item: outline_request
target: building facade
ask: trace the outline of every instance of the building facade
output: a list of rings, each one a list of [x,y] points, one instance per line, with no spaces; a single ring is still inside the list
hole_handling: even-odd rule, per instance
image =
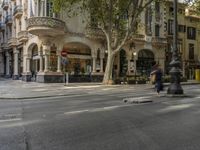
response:
[[[10,78],[17,79],[22,79],[23,81],[50,82],[63,82],[63,75],[66,70],[69,74],[71,82],[94,81],[101,81],[104,73],[107,55],[105,45],[105,38],[101,30],[97,28],[89,27],[83,20],[83,14],[75,17],[69,18],[65,11],[58,14],[52,12],[52,5],[49,0],[3,0],[0,13],[1,22],[0,27],[1,46],[0,51],[0,75]],[[171,55],[171,29],[172,19],[170,13],[172,2],[160,3],[156,2],[147,8],[141,15],[141,22],[138,29],[138,34],[134,35],[131,41],[125,45],[115,59],[113,70],[115,77],[129,75],[148,76],[154,63],[159,63],[164,72],[168,73],[168,66]],[[179,36],[180,46],[180,56],[183,61],[183,73],[191,77],[197,64],[199,54],[198,51],[198,18],[188,14],[186,15],[183,8],[182,16],[180,18],[180,31]]]

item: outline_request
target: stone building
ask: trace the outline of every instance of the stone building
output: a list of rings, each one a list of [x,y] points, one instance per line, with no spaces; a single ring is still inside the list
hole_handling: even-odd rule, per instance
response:
[[[64,11],[58,14],[52,12],[52,4],[47,0],[2,0],[0,15],[1,20],[0,29],[1,44],[0,53],[0,75],[10,78],[17,79],[22,79],[23,81],[50,82],[63,82],[63,72],[68,71],[70,78],[70,82],[97,81],[101,81],[104,73],[107,55],[105,45],[105,38],[101,31],[97,28],[88,27],[86,22],[83,21],[84,13],[69,19]],[[147,8],[145,12],[141,14],[141,22],[138,30],[138,34],[134,35],[131,42],[127,43],[116,57],[113,70],[115,77],[120,76],[129,75],[148,76],[151,70],[152,64],[159,63],[164,72],[168,73],[168,64],[170,56],[171,40],[170,29],[171,20],[170,16],[171,2],[166,2],[165,4],[156,2]],[[189,54],[187,44],[192,49],[190,44],[194,44],[193,48],[194,54],[194,60],[196,61],[198,42],[198,33],[195,39],[188,40],[185,32],[179,34],[184,38],[180,38],[180,54],[184,62],[183,66],[185,74],[185,69],[191,59],[187,58]],[[195,33],[197,33],[197,25],[193,26],[191,19],[198,23],[198,18],[185,14],[183,8],[181,24],[185,27],[179,27],[186,29],[190,26],[196,28]],[[66,55],[68,57],[62,57]]]

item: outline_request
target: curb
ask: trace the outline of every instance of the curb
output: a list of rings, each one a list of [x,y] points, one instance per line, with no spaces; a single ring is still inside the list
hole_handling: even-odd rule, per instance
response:
[[[7,97],[0,97],[0,100],[7,100],[5,99],[10,100],[21,100],[30,99],[43,98],[53,97],[57,97],[60,96],[58,97],[72,96],[77,94],[63,94],[61,95],[49,95],[39,96],[25,97],[11,97],[13,98],[9,97],[5,98]]]

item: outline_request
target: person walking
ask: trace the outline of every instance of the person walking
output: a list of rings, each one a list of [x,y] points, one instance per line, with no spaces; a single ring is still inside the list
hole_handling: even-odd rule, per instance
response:
[[[160,68],[158,68],[156,72],[155,79],[155,83],[157,94],[158,96],[160,92],[161,91],[163,90],[162,75],[162,72]]]
[[[161,93],[159,92],[163,90],[162,75],[162,71],[158,66],[158,64],[156,68],[153,68],[155,69],[151,72],[151,76],[154,76],[155,87],[157,94],[158,95]]]

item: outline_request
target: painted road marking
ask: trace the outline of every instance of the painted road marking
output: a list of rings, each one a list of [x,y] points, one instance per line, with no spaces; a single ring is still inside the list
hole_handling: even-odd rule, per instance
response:
[[[21,118],[14,118],[12,119],[8,119],[0,120],[0,123],[5,122],[20,121],[23,119]]]

